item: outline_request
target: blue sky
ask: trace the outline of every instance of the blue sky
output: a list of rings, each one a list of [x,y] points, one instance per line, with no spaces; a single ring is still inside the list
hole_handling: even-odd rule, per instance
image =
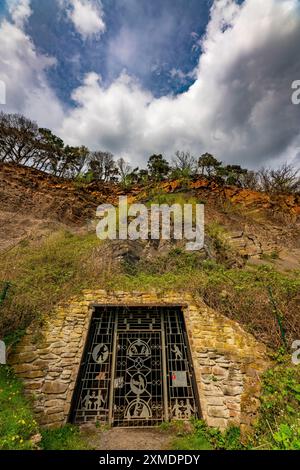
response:
[[[110,150],[117,156],[122,156],[133,163],[143,164],[151,153],[162,152],[170,159],[176,150],[188,150],[198,156],[207,151],[215,153],[218,158],[229,163],[243,163],[250,168],[266,164],[274,165],[286,160],[294,162],[300,160],[300,108],[291,104],[291,83],[300,78],[300,0],[0,0],[0,80],[7,85],[7,102],[0,109],[7,112],[20,112],[37,121],[42,126],[49,127],[72,145],[88,145],[92,149]]]
[[[107,29],[104,35],[83,40],[73,25],[58,7],[56,0],[31,0],[31,7],[33,12],[26,25],[25,31],[29,33],[37,48],[44,54],[56,57],[58,65],[49,71],[49,81],[60,97],[67,102],[73,89],[80,85],[86,72],[92,71],[101,74],[105,84],[111,83],[124,70],[138,78],[143,86],[152,91],[155,96],[161,96],[170,93],[180,93],[188,88],[193,81],[193,77],[189,76],[197,65],[201,51],[199,40],[204,33],[208,22],[212,0],[131,0],[102,0],[102,6]],[[121,54],[112,54],[112,50],[119,41],[127,44],[127,49]]]

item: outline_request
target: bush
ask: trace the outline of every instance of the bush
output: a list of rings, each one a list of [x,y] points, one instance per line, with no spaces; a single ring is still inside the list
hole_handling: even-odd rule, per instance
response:
[[[300,398],[300,370],[299,366],[292,366],[290,357],[284,358],[280,354],[276,361],[280,363],[265,373],[263,381],[263,389],[261,399],[262,404],[261,407],[260,417],[255,430],[255,435],[251,441],[251,445],[258,448],[277,450],[300,450],[300,418],[299,414]]]

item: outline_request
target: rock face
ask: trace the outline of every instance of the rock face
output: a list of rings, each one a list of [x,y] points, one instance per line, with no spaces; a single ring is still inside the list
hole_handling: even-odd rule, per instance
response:
[[[180,305],[184,315],[196,378],[201,410],[203,417],[209,425],[224,429],[230,424],[240,425],[246,430],[254,423],[259,406],[260,376],[268,366],[266,347],[259,343],[236,323],[220,315],[205,305],[201,299],[197,299],[188,294],[179,292],[107,292],[99,289],[98,291],[85,291],[82,298],[74,298],[68,303],[57,308],[49,317],[39,334],[31,327],[11,357],[10,362],[18,376],[24,380],[26,393],[34,396],[34,408],[40,424],[50,427],[55,427],[65,424],[68,420],[72,398],[94,306],[99,305],[131,306],[138,305],[159,306]]]
[[[245,259],[254,258],[259,258],[263,255],[264,251],[263,246],[260,240],[256,235],[240,231],[232,233],[228,237],[228,241],[231,246]]]
[[[290,195],[271,195],[257,191],[233,186],[228,186],[220,184],[202,177],[198,179],[190,182],[187,189],[194,190],[200,195],[209,197],[212,199],[223,199],[224,201],[228,201],[235,205],[239,205],[249,209],[259,209],[267,211],[288,213],[296,217],[300,216],[300,194]],[[181,181],[170,181],[162,184],[162,188],[167,192],[173,192],[181,190]]]

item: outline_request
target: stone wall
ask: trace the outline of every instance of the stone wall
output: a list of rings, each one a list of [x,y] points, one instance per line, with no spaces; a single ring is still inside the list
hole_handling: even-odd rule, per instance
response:
[[[24,381],[26,393],[34,397],[34,408],[40,424],[50,427],[57,427],[67,423],[79,368],[94,306],[117,305],[133,306],[138,305],[151,305],[156,306],[173,305],[182,306],[194,365],[202,414],[208,425],[224,429],[231,423],[242,426],[245,430],[254,422],[259,406],[260,384],[260,375],[268,365],[265,345],[259,343],[236,323],[208,308],[201,299],[197,299],[185,293],[131,292],[132,293],[99,291],[84,291],[81,298],[74,298],[67,304],[59,306],[48,318],[40,331],[33,327],[29,328],[27,333],[10,358],[10,362],[16,372]]]

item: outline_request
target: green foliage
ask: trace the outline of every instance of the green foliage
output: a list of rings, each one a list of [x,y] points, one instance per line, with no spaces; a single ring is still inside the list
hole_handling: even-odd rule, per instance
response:
[[[34,435],[38,432],[37,424],[33,417],[32,411],[28,402],[23,395],[23,388],[21,383],[14,375],[10,368],[5,366],[0,366],[0,450],[28,450],[34,447],[30,439]]]
[[[45,313],[49,313],[52,309],[56,302],[79,292],[84,288],[89,287],[90,283],[96,282],[96,275],[93,263],[93,250],[100,244],[95,234],[89,235],[77,235],[63,231],[55,233],[35,244],[22,244],[1,257],[0,264],[0,277],[11,282],[11,287],[8,295],[1,307],[0,330],[4,335],[19,335],[19,330],[23,330],[32,320],[42,320]]]
[[[295,427],[289,426],[285,424],[281,424],[278,429],[278,431],[273,434],[274,441],[276,442],[278,450],[300,450],[300,427]]]
[[[207,440],[204,435],[194,434],[191,435],[188,435],[184,437],[180,437],[175,439],[172,443],[172,449],[177,450],[185,451],[200,450],[212,450],[212,448],[210,444]]]
[[[82,439],[79,428],[71,425],[67,425],[57,429],[51,429],[41,430],[42,437],[41,446],[43,450],[88,450],[89,448],[86,442]]]
[[[218,450],[244,450],[245,448],[241,441],[241,433],[239,428],[234,426],[229,427],[223,432],[215,428],[208,427],[206,423],[200,420],[195,422],[195,430],[197,434],[203,434],[210,443],[213,449]]]
[[[148,165],[150,176],[154,181],[159,181],[164,179],[168,174],[170,170],[170,166],[169,164],[164,158],[161,154],[157,155],[153,155],[149,158]]]
[[[283,357],[281,355],[275,357],[279,364],[266,372],[264,376],[261,400],[261,409],[260,418],[256,426],[255,434],[251,441],[251,445],[255,447],[277,450],[300,450],[300,419],[299,415],[300,403],[300,370],[299,366],[292,366],[290,357]]]
[[[208,427],[206,423],[202,420],[198,420],[193,422],[193,430],[187,433],[181,433],[181,437],[176,437],[172,444],[172,448],[176,450],[243,450],[247,448],[242,443],[240,429],[236,427],[230,427],[223,433],[217,429]]]
[[[178,204],[182,206],[182,207],[186,204],[190,204],[194,206],[200,202],[195,197],[185,193],[172,193],[158,192],[156,191],[155,193],[150,196],[147,204],[150,208],[151,204],[158,204],[160,205],[165,204],[172,206],[174,204]]]
[[[32,450],[36,448],[36,444],[32,440],[33,437],[41,432],[42,438],[39,446],[45,450],[83,450],[89,448],[81,436],[79,429],[71,425],[67,425],[59,429],[53,430],[49,429],[40,431],[38,425],[33,416],[31,404],[25,397],[23,393],[23,386],[21,381],[17,379],[12,370],[7,366],[0,366],[0,450]]]
[[[209,177],[216,174],[217,170],[221,167],[222,163],[222,162],[217,160],[212,154],[206,153],[199,158],[198,165],[201,171],[202,175],[206,173]]]
[[[216,309],[228,317],[243,324],[245,328],[259,339],[264,341],[273,349],[280,348],[282,344],[281,332],[271,304],[266,286],[271,286],[278,306],[283,315],[283,325],[288,346],[295,338],[300,337],[300,324],[298,320],[298,296],[300,289],[300,280],[299,271],[283,273],[277,271],[274,267],[269,265],[255,266],[249,266],[242,269],[230,268],[212,260],[203,260],[200,252],[190,253],[176,248],[168,254],[141,261],[135,265],[133,269],[117,273],[107,281],[106,288],[120,290],[146,290],[159,287],[160,291],[173,290],[187,290],[204,298],[207,304]],[[215,233],[218,237],[218,226]]]

